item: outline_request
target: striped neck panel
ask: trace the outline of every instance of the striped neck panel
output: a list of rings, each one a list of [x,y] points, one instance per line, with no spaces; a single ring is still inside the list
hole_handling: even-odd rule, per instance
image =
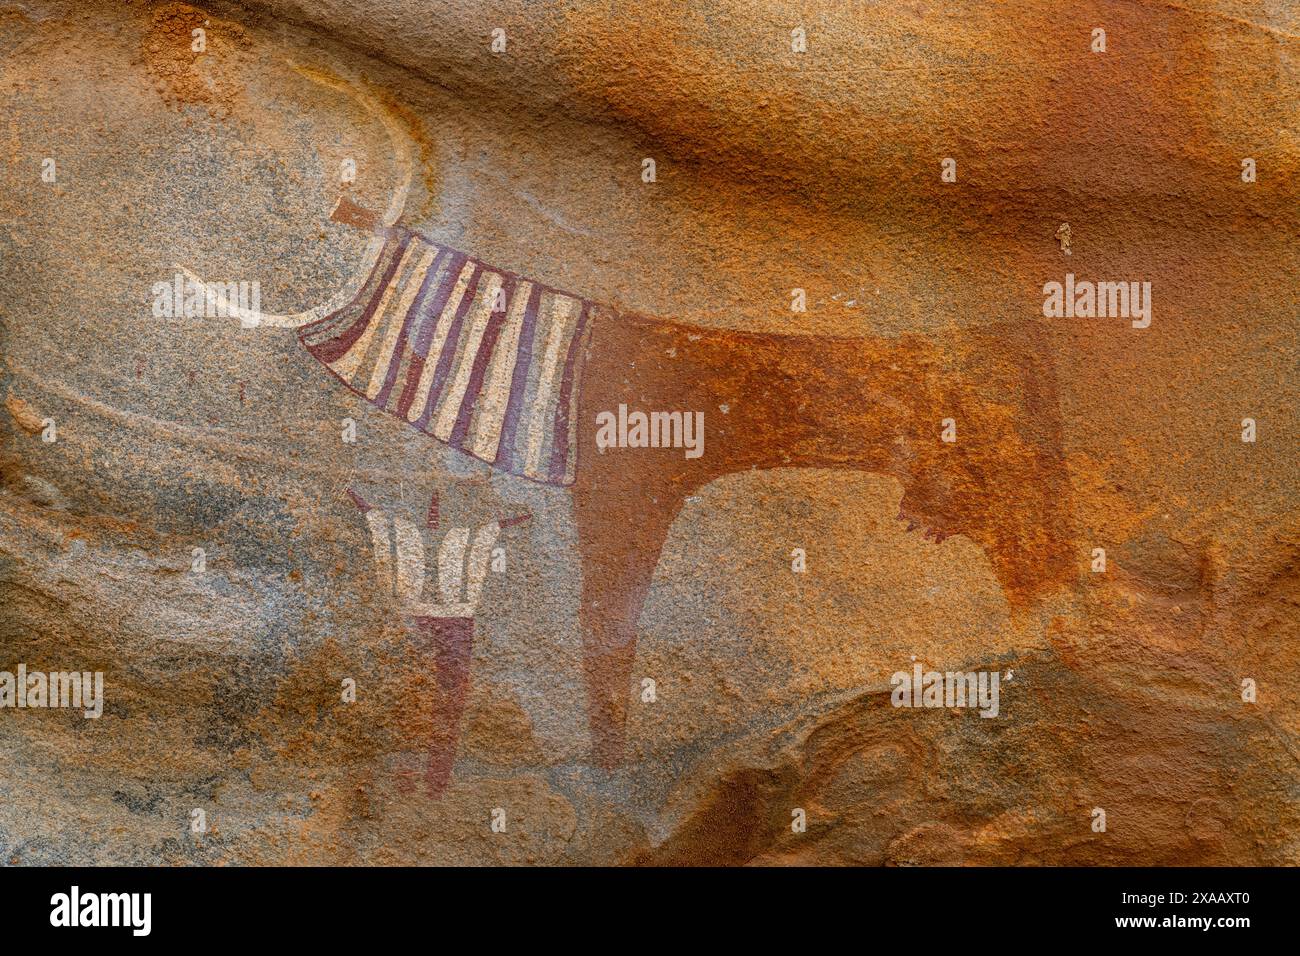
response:
[[[487,265],[405,227],[387,227],[385,245],[365,283],[348,306],[298,330],[304,347],[352,391],[422,432],[510,474],[551,485],[572,485],[577,462],[576,404],[590,331],[590,304],[584,300]]]

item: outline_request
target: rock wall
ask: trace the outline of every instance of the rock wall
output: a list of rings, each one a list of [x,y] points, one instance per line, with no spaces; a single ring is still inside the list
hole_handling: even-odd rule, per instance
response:
[[[251,3],[0,2],[0,672],[0,858],[11,864],[1297,864],[1300,542],[1296,437],[1300,8],[1290,2],[1090,3],[561,3],[264,0]],[[297,328],[347,298],[400,227],[498,270],[474,273],[573,293],[595,331],[575,341],[574,483],[539,481],[476,460],[340,382],[338,367],[308,353]],[[703,413],[704,449],[599,447],[595,416],[619,406]],[[18,703],[27,673],[103,673],[102,715]],[[1051,313],[1050,282],[1131,287],[1131,314]],[[464,298],[464,333],[555,319],[549,290],[532,305]],[[917,673],[996,679],[996,707],[903,691]],[[213,282],[257,284],[252,322],[205,294]],[[391,297],[419,309],[424,293],[396,270]],[[499,522],[499,535],[475,553],[474,534]]]

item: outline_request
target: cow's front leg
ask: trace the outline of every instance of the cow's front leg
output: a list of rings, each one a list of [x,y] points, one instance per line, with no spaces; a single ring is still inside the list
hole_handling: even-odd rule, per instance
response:
[[[596,765],[611,769],[624,761],[627,706],[636,649],[637,626],[668,531],[687,494],[681,481],[651,480],[600,467],[598,477],[575,486],[574,509],[582,567],[582,603],[579,611],[593,761]]]

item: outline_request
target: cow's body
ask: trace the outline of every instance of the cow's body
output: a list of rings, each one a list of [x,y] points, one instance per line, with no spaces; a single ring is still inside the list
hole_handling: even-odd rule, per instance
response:
[[[900,517],[924,526],[938,538],[962,533],[984,548],[1012,609],[1024,609],[1037,596],[1074,578],[1055,382],[1041,342],[1041,326],[1032,321],[926,336],[840,338],[761,334],[703,329],[610,310],[554,290],[493,269],[421,239],[429,246],[428,267],[474,272],[482,289],[512,288],[532,297],[530,305],[497,295],[495,307],[449,293],[421,309],[420,275],[399,279],[407,246],[382,257],[346,319],[330,316],[300,332],[312,353],[359,394],[424,431],[505,471],[550,484],[571,485],[582,567],[581,625],[594,757],[602,766],[620,763],[638,621],[667,532],[687,497],[718,477],[752,469],[807,467],[860,470],[891,476],[903,485]],[[597,418],[622,406],[647,411],[704,412],[704,454],[692,458],[676,447],[597,447]],[[377,229],[374,218],[345,201],[334,216],[341,221]],[[530,440],[511,431],[511,421],[539,423]],[[409,230],[388,228],[394,247],[410,240]],[[424,374],[418,368],[437,361],[446,373]],[[940,439],[949,418],[957,440]],[[387,309],[386,325],[367,330]]]

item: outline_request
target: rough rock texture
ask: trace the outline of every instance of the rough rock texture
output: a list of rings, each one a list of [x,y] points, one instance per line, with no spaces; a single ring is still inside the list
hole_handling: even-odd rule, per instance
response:
[[[0,669],[103,671],[104,715],[0,707],[0,858],[10,863],[1300,864],[1300,540],[1296,394],[1300,211],[1300,5],[1291,2],[877,3],[315,0],[212,3],[0,1]],[[940,444],[906,451],[910,475],[845,463],[859,448],[728,474],[692,491],[665,535],[627,665],[623,752],[592,746],[582,604],[584,561],[572,491],[502,474],[457,453],[341,389],[285,328],[222,317],[156,317],[154,287],[184,268],[209,279],[259,281],[262,311],[289,314],[324,304],[356,274],[371,237],[329,219],[339,197],[388,211],[402,190],[401,221],[486,261],[611,307],[716,333],[859,339],[872,363],[925,355],[920,385],[887,401],[965,395],[956,446],[1050,422],[1051,439],[1021,467],[1010,445],[931,485]],[[483,586],[459,725],[448,735],[454,669],[377,580],[370,530],[349,489],[379,513],[423,525],[436,494],[442,530],[520,514]],[[1152,283],[1150,328],[1119,318],[1044,318],[1044,286],[1066,276]],[[891,706],[891,675],[922,667],[1002,674],[1000,712]],[[1012,527],[1020,555],[1065,554],[1067,570],[1019,590],[982,528]],[[430,741],[450,739],[456,763],[446,787],[426,787]],[[918,516],[936,537],[897,520],[912,500],[949,505]],[[641,515],[611,488],[608,507]],[[736,370],[760,360],[737,345]]]

